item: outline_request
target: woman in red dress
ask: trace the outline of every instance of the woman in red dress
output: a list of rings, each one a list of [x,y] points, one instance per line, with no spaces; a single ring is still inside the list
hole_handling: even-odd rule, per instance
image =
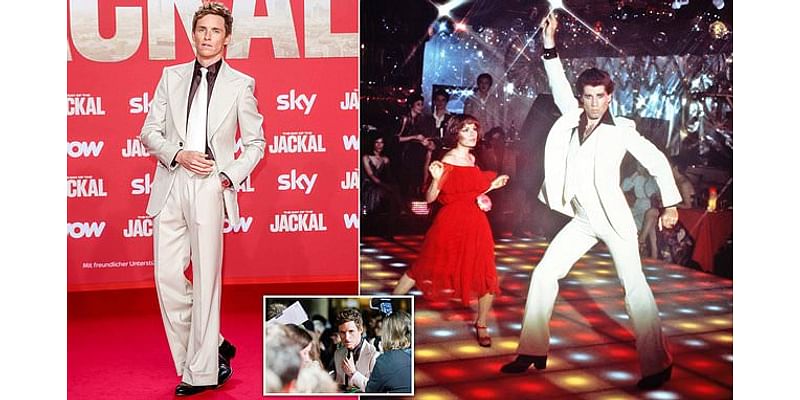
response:
[[[427,297],[438,298],[445,296],[460,297],[463,304],[467,306],[472,298],[478,297],[478,315],[474,325],[478,342],[483,347],[491,346],[491,338],[488,333],[487,320],[494,295],[499,292],[494,255],[494,241],[486,213],[492,205],[486,193],[505,186],[509,179],[507,175],[496,176],[496,172],[482,171],[475,165],[475,156],[470,153],[479,140],[479,122],[471,115],[454,115],[448,123],[445,144],[452,149],[443,156],[442,160],[432,162],[429,169],[432,181],[426,193],[426,200],[430,203],[437,200],[443,205],[426,235],[417,262],[401,277],[393,294],[406,294],[416,283]]]

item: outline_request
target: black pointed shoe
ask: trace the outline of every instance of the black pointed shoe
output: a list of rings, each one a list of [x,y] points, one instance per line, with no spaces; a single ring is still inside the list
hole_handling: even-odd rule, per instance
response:
[[[547,355],[541,356],[518,355],[514,361],[506,364],[501,368],[501,372],[506,373],[520,373],[525,372],[532,363],[537,370],[542,370],[546,368]]]
[[[665,369],[660,372],[644,377],[637,383],[637,388],[644,390],[650,390],[655,389],[661,386],[671,378],[672,364]]]
[[[220,344],[218,349],[219,355],[225,358],[229,362],[235,356],[236,352],[236,347],[229,342],[225,339],[222,344]]]
[[[194,386],[187,383],[182,382],[176,386],[175,391],[175,396],[188,396],[196,394],[203,392],[207,390],[214,389],[217,385],[208,385]]]
[[[218,383],[215,387],[220,387],[229,380],[233,373],[229,360],[220,355],[219,358]]]

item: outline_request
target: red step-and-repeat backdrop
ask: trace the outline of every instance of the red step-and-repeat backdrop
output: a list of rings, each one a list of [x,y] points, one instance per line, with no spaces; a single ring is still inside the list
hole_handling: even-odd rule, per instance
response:
[[[225,221],[223,274],[225,283],[351,281],[358,280],[358,0],[222,0],[233,11],[233,36],[224,57],[232,67],[255,78],[258,107],[264,118],[265,156],[239,192],[240,221]],[[202,2],[198,0],[68,0],[67,187],[68,291],[153,286],[152,220],[144,214],[156,162],[137,139],[163,67],[192,60],[191,18]]]

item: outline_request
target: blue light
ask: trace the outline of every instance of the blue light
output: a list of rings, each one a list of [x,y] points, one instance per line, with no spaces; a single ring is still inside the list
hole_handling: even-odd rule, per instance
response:
[[[711,305],[703,307],[707,310],[714,311],[723,311],[725,310],[723,307],[712,305]]]
[[[378,251],[380,250],[373,248],[363,248],[362,247],[361,252],[371,254],[380,252]]]
[[[590,355],[585,353],[573,353],[568,357],[571,359],[577,361],[588,361],[594,358]]]
[[[607,373],[606,374],[606,375],[609,379],[621,381],[628,381],[633,379],[634,378],[633,374],[627,372],[621,371],[611,371]]]
[[[522,324],[520,323],[511,323],[507,325],[510,328],[514,330],[521,330],[522,328]]]
[[[503,266],[498,266],[495,268],[499,271],[509,271],[510,269],[509,267]]]
[[[696,310],[688,308],[682,308],[677,310],[678,312],[686,314],[696,314],[697,312]]]
[[[616,314],[615,317],[626,320],[630,318],[629,317],[627,314],[621,313],[620,314]]]
[[[705,347],[706,345],[707,344],[703,341],[698,339],[688,339],[683,341],[687,346],[698,347]]]
[[[397,268],[402,267],[406,267],[407,265],[406,263],[400,262],[395,262],[388,264],[392,267],[396,267]]]
[[[375,258],[383,260],[390,259],[394,258],[393,257],[388,255],[379,255],[375,256]]]
[[[685,275],[681,274],[669,274],[668,276],[672,278],[676,278],[678,279],[685,278]]]
[[[648,275],[647,280],[654,280],[652,281],[660,280],[660,278],[655,276],[649,276]]]
[[[431,335],[438,337],[449,337],[454,335],[453,331],[439,329],[441,330],[435,330],[431,332]]]
[[[673,400],[681,398],[675,392],[661,390],[656,391],[648,392],[646,399],[662,400]]]

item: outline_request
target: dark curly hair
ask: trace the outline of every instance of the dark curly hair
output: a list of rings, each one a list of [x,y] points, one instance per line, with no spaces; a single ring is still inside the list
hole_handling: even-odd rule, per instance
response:
[[[220,16],[224,19],[225,33],[226,37],[230,35],[232,31],[232,26],[233,20],[231,12],[227,7],[220,3],[214,2],[208,2],[200,7],[194,14],[192,24],[192,31],[195,31],[198,20],[207,15],[216,15]]]
[[[452,148],[456,146],[458,142],[460,132],[463,127],[468,124],[474,124],[478,133],[478,140],[482,139],[482,134],[479,121],[474,116],[467,114],[454,114],[449,120],[446,127],[443,143],[445,147]]]

